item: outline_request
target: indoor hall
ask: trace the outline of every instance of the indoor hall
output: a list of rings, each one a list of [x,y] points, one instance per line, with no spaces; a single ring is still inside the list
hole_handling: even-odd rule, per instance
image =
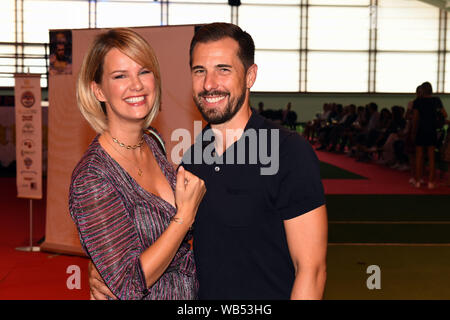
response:
[[[258,67],[257,78],[251,89],[250,101],[253,111],[294,132],[309,142],[318,159],[328,215],[327,280],[323,296],[325,300],[364,300],[447,299],[450,295],[450,282],[444,275],[450,271],[449,251],[450,237],[450,179],[448,159],[448,118],[436,131],[437,141],[434,150],[434,175],[430,181],[430,157],[424,154],[422,172],[418,179],[415,162],[410,162],[417,149],[406,142],[407,122],[411,124],[417,88],[426,82],[431,84],[433,97],[439,98],[446,113],[450,113],[450,85],[448,2],[443,0],[284,0],[276,1],[170,0],[156,1],[134,0],[1,0],[0,5],[0,145],[1,150],[0,185],[0,300],[89,300],[88,259],[80,244],[77,229],[70,216],[68,203],[71,174],[95,134],[78,110],[75,91],[82,60],[96,34],[109,28],[128,27],[143,35],[154,49],[160,64],[162,83],[161,112],[152,124],[162,136],[170,162],[176,166],[181,159],[172,152],[178,141],[171,134],[181,128],[195,134],[195,121],[202,120],[192,99],[189,60],[189,44],[197,26],[214,22],[234,23],[251,35],[255,44],[255,62]],[[38,92],[33,97],[41,112],[37,124],[16,113],[18,104],[27,107],[26,91]],[[371,115],[369,105],[374,105],[381,119],[373,136],[364,131]],[[18,136],[31,133],[39,147],[31,158],[30,145],[18,140]],[[18,96],[18,81],[31,80],[35,89],[27,89]],[[346,125],[352,108],[361,110],[361,117]],[[24,180],[23,171],[36,170],[37,174]],[[398,111],[401,115],[398,126],[393,120]],[[31,248],[37,252],[19,251],[18,247]]]

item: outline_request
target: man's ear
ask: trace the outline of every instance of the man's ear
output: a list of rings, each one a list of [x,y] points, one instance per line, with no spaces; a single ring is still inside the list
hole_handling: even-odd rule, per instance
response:
[[[254,64],[248,68],[246,76],[246,83],[247,89],[250,89],[254,84],[256,80],[257,72],[258,67],[256,66],[258,65]]]
[[[106,99],[101,88],[99,84],[98,84],[94,81],[92,81],[90,85],[92,91],[99,102],[105,102],[106,100]]]

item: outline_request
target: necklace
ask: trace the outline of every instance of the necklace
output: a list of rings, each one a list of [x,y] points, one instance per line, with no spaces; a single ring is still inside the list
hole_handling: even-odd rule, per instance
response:
[[[143,171],[139,166],[135,164],[135,162],[129,159],[122,154],[119,150],[114,147],[114,145],[109,142],[108,139],[106,139],[113,149],[123,158],[132,164],[133,164],[133,166],[137,168],[138,172],[137,172],[140,177],[144,176],[143,175]],[[108,131],[108,133],[114,142],[118,143],[121,147],[125,147],[127,149],[135,149],[142,146],[144,139],[142,135],[141,141],[136,145],[132,146],[126,146],[122,143],[118,142],[118,140],[112,137],[110,133]]]
[[[128,149],[133,149],[140,148],[142,145],[144,141],[144,136],[142,136],[140,142],[138,144],[134,145],[126,145],[110,135],[113,141],[114,142],[118,144],[121,147]]]

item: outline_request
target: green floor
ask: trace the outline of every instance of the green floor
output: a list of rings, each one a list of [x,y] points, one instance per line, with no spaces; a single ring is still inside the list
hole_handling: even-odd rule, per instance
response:
[[[320,162],[320,168],[321,178],[324,179],[365,179],[367,178],[358,175],[349,171],[344,170],[340,168],[324,162]]]
[[[385,299],[389,300],[420,299],[432,299],[437,300],[450,299],[450,246],[364,246],[330,245],[328,249],[327,274],[327,283],[324,296],[325,299],[355,299],[374,300]],[[380,269],[380,281],[381,289],[368,289],[367,280],[372,274],[367,274],[367,268],[371,265],[377,265]]]
[[[450,195],[326,195],[326,200],[329,213],[329,219],[333,221],[450,221]]]
[[[326,195],[329,223],[329,243],[327,259],[327,282],[324,298],[331,300],[352,299],[361,300],[402,300],[419,299],[446,300],[450,298],[450,195]],[[364,178],[352,173],[321,162],[321,177],[327,179],[360,179]],[[366,272],[371,264],[380,267],[380,289],[368,289],[366,280],[373,275]]]
[[[329,243],[402,243],[435,244],[450,243],[450,196],[445,195],[326,195],[329,223]]]

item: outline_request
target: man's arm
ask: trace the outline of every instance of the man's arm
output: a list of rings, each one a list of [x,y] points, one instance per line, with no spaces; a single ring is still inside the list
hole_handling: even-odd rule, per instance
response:
[[[101,276],[95,267],[91,260],[90,260],[88,264],[89,283],[90,289],[90,300],[107,300],[107,297],[116,300],[117,298],[110,290],[106,285]]]
[[[297,217],[284,221],[285,230],[290,253],[295,269],[295,279],[291,295],[291,299],[322,299],[326,280],[326,259],[328,232],[327,213],[325,204],[317,208]]]

